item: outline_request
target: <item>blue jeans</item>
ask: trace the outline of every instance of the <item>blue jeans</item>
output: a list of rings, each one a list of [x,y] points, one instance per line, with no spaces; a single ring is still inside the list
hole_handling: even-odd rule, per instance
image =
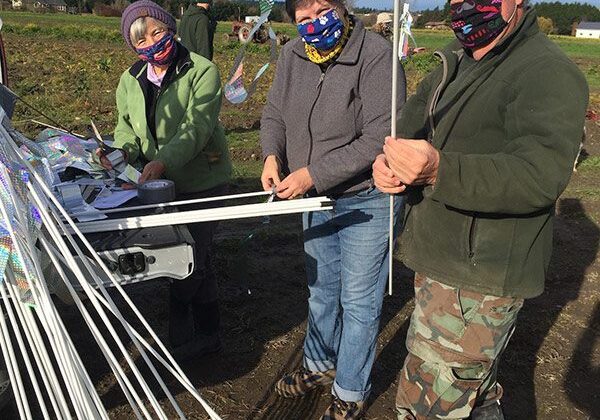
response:
[[[337,199],[334,210],[303,214],[304,245],[308,283],[310,294],[307,332],[304,347],[304,366],[311,371],[337,370],[332,393],[344,401],[362,401],[366,399],[370,390],[370,374],[374,359],[382,302],[388,275],[389,197],[373,187],[352,195]],[[397,229],[404,205],[404,197],[395,196],[395,224]]]

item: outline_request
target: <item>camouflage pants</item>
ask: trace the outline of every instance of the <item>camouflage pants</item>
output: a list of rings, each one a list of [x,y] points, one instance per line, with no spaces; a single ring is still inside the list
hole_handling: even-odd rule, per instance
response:
[[[495,403],[502,396],[502,388],[496,381],[497,363],[512,334],[518,313],[523,304],[523,299],[485,295],[448,286],[418,274],[415,277],[415,309],[412,315],[406,343],[409,353],[400,374],[396,403],[399,420],[419,420],[428,418],[451,419],[468,419],[473,406]]]

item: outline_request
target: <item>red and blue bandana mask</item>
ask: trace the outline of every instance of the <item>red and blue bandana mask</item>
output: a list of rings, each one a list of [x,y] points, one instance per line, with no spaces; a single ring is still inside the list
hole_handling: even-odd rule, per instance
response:
[[[170,63],[175,55],[177,47],[173,33],[169,32],[162,37],[159,41],[149,47],[141,48],[136,48],[136,51],[140,59],[151,64],[162,65]]]
[[[452,28],[457,38],[465,48],[471,49],[485,46],[492,42],[504,29],[508,25],[501,15],[502,0],[466,0],[462,3],[458,4],[454,4],[450,6],[450,13],[452,24]]]
[[[323,15],[309,22],[296,25],[298,31],[304,42],[320,51],[327,51],[334,48],[342,38],[344,28],[344,24],[340,18],[336,10],[333,9]]]

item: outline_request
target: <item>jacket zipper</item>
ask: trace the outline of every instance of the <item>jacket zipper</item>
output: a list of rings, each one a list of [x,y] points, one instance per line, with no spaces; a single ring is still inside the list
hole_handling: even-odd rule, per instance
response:
[[[159,99],[160,99],[162,92],[162,87],[163,86],[159,87],[157,93],[154,106],[155,106],[154,113],[154,131],[156,134],[156,111],[158,108]],[[159,149],[159,144],[155,134],[154,142],[155,141],[156,152],[158,153]]]
[[[158,88],[154,104],[154,111],[155,117],[154,126],[155,124],[154,130],[156,133],[156,111],[158,108],[158,104],[160,99],[162,95],[163,89],[162,85]],[[183,63],[181,67],[177,66],[175,70],[175,72],[176,76],[180,76],[179,75],[188,65],[189,67],[189,61],[187,61]],[[157,138],[154,138],[155,146],[157,153],[159,150],[159,144]],[[172,80],[168,81],[168,83],[172,83],[175,81],[172,77]]]
[[[309,141],[309,149],[307,161],[307,165],[309,165],[311,160],[313,148],[313,136],[311,126],[311,121],[314,110],[317,102],[320,96],[324,79],[327,72],[334,64],[331,64],[325,71],[321,71],[321,74],[317,86],[317,94],[315,100],[314,100],[309,113],[308,123]]]
[[[437,51],[433,54],[441,58],[443,65],[443,73],[442,78],[433,95],[432,100],[429,107],[428,114],[430,126],[431,127],[429,139],[427,139],[431,142],[435,134],[436,126],[435,128],[434,112],[440,97],[441,92],[447,81],[448,73],[448,63],[445,55]]]
[[[474,215],[471,219],[470,228],[469,226],[468,248],[468,258],[473,261],[474,255],[474,245],[476,229],[476,218]]]

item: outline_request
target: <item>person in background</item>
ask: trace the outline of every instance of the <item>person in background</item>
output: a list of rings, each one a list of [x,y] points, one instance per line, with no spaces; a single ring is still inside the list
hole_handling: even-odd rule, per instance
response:
[[[210,60],[213,60],[213,43],[217,22],[209,11],[212,5],[212,0],[208,0],[199,2],[192,0],[192,2],[182,16],[178,32],[181,39],[181,43],[189,50]]]
[[[139,0],[127,7],[122,14],[121,29],[126,43],[140,59],[123,73],[116,91],[118,119],[114,134],[114,147],[122,150],[125,160],[130,163],[139,162],[144,165],[139,183],[158,178],[166,178],[174,181],[179,199],[197,198],[224,194],[231,175],[231,165],[224,131],[218,119],[221,105],[221,87],[218,69],[212,62],[188,50],[175,40],[176,23],[174,17],[154,2],[147,0]],[[217,222],[187,225],[195,242],[195,271],[185,280],[172,280],[170,291],[169,336],[174,356],[181,360],[217,351],[222,347],[219,335],[220,320],[216,281],[211,265],[211,245]],[[109,160],[98,150],[103,167],[111,168]]]
[[[265,191],[274,188],[281,199],[291,199],[308,195],[326,195],[336,199],[335,210],[302,215],[307,278],[310,293],[307,331],[304,346],[304,362],[301,368],[284,376],[276,383],[276,392],[285,397],[299,397],[319,386],[332,384],[332,401],[322,419],[355,419],[360,417],[371,387],[370,376],[375,354],[382,303],[388,273],[389,197],[374,187],[371,178],[371,164],[383,146],[383,138],[391,129],[392,45],[380,36],[366,30],[361,21],[349,14],[341,0],[286,0],[287,12],[297,25],[300,36],[284,46],[278,61],[275,76],[262,117],[260,136],[264,160],[261,182]],[[405,74],[400,70],[398,102],[401,106],[405,99]],[[402,212],[403,198],[395,199],[395,218]]]
[[[398,122],[400,137],[386,139],[383,151],[372,166],[375,183],[382,191],[393,193],[408,191],[408,207],[402,239],[401,252],[404,263],[415,271],[415,305],[406,342],[408,353],[400,374],[396,404],[400,420],[433,418],[454,419],[499,420],[504,418],[499,402],[504,391],[497,380],[498,361],[513,333],[517,317],[525,299],[541,295],[552,250],[553,220],[556,201],[567,185],[580,144],[588,99],[588,88],[584,76],[562,51],[539,30],[535,10],[526,7],[523,0],[450,0],[450,15],[457,40],[438,54],[443,63],[425,78],[403,109]]]

